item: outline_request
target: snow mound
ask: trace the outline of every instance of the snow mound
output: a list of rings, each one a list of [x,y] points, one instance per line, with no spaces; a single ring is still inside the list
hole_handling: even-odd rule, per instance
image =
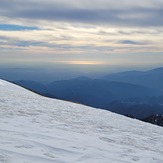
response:
[[[107,162],[116,163],[130,163],[134,162],[143,163],[163,163],[163,128],[145,123],[106,111],[68,102],[46,98],[28,91],[23,88],[2,80],[0,80],[0,163],[70,163],[109,163]]]
[[[0,85],[5,85],[6,82],[1,80],[0,81]]]

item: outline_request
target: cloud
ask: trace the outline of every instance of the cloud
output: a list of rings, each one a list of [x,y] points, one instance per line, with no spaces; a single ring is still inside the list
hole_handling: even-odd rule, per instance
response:
[[[87,53],[88,55],[91,53],[101,54],[104,53],[112,53],[145,52],[157,52],[163,51],[162,44],[163,30],[160,28],[156,29],[136,28],[111,28],[108,26],[99,26],[93,25],[89,26],[75,23],[71,24],[65,23],[52,23],[51,26],[49,24],[38,30],[9,31],[4,31],[0,33],[0,43],[1,41],[0,49],[13,49],[15,48],[20,50],[21,54],[22,50],[30,53],[53,54],[63,54],[63,53],[67,54],[74,53],[72,54],[83,53],[81,54]]]
[[[144,26],[142,27],[151,26],[163,26],[163,16],[162,18],[163,10],[163,1],[155,0],[155,4],[152,0],[144,0],[143,2],[139,0],[132,0],[132,4],[130,0],[123,0],[116,2],[112,0],[90,0],[89,2],[85,0],[78,0],[80,1],[72,0],[67,1],[69,2],[63,0],[59,1],[53,0],[42,1],[34,0],[25,1],[15,0],[11,1],[7,0],[0,5],[0,12],[1,16],[13,18],[22,18],[36,20],[44,20],[64,22],[71,22],[101,24],[106,24],[114,26]]]
[[[59,1],[55,0],[27,0],[29,1],[14,0],[10,1],[6,0],[0,4],[0,31],[0,49],[7,49],[11,51],[15,48],[16,50],[24,51],[27,53],[56,54],[70,54],[85,53],[89,55],[92,53],[101,54],[138,52],[158,52],[163,51],[162,43],[163,31],[163,13],[163,1],[159,0],[131,0],[123,0],[119,1],[111,0],[68,0],[70,1],[62,0]]]
[[[140,42],[129,40],[122,40],[118,41],[118,43],[125,44],[138,45],[147,45],[149,43],[145,42]]]
[[[131,9],[133,10],[115,9],[108,9],[110,10],[104,9],[106,10],[98,9],[94,10],[84,9],[74,9],[61,8],[59,9],[55,7],[54,8],[40,9],[32,9],[25,11],[19,11],[15,13],[12,13],[11,17],[17,17],[29,19],[47,20],[54,21],[58,21],[65,22],[63,21],[70,22],[75,22],[99,24],[107,24],[115,26],[119,25],[122,26],[163,26],[163,16],[162,18],[163,10],[161,9],[156,9],[136,8]]]

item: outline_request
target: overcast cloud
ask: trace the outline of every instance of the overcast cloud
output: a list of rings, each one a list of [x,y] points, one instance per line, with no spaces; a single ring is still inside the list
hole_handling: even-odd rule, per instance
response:
[[[49,62],[51,62],[52,58],[57,62],[64,61],[63,64],[68,62],[64,60],[69,54],[73,55],[75,60],[82,59],[90,61],[92,59],[92,63],[96,63],[97,61],[93,62],[95,56],[101,57],[100,63],[109,63],[109,55],[115,54],[117,57],[117,63],[123,62],[128,63],[121,59],[118,59],[120,54],[127,56],[126,58],[130,61],[132,60],[133,53],[140,54],[147,53],[154,54],[150,62],[160,63],[160,59],[154,57],[163,52],[162,40],[163,36],[163,0],[29,0],[25,1],[21,0],[0,0],[0,52],[1,62],[12,63],[13,58],[17,58],[13,61],[16,62],[21,55],[21,63],[24,57],[24,61],[28,58],[33,62],[37,62],[39,58],[47,55],[51,55]],[[103,59],[104,54],[108,56],[108,60],[105,58]],[[146,58],[149,55],[145,55],[146,61],[146,65],[148,58]],[[94,54],[92,58],[89,56]],[[116,63],[116,58],[113,62]],[[70,62],[67,63],[74,63],[74,61]],[[137,60],[137,64],[139,64],[138,59]],[[45,59],[48,62],[48,58]]]
[[[159,0],[142,0],[144,1],[136,0],[123,0],[119,1],[111,0],[92,0],[88,1],[84,0],[70,0],[66,1],[62,0],[58,1],[54,0],[48,0],[44,1],[40,0],[30,0],[26,1],[16,0],[8,1],[10,0],[6,0],[1,2],[0,9],[1,16],[8,17],[15,19],[20,18],[57,21],[75,22],[105,24],[113,25],[128,26],[163,26],[163,1]]]

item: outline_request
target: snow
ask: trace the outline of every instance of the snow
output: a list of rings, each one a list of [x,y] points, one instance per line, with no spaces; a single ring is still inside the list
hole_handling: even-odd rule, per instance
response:
[[[163,128],[115,114],[104,110],[96,109],[78,104],[52,99],[46,98],[35,94],[20,87],[0,79],[0,163],[79,163],[136,163],[134,162],[143,163],[163,163]]]

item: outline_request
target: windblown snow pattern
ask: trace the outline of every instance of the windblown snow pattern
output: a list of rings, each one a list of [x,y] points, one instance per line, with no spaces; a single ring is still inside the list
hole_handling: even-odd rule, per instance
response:
[[[136,163],[134,162],[143,163],[163,163],[163,128],[132,119],[103,110],[63,101],[43,97],[3,80],[0,80],[0,163]]]

